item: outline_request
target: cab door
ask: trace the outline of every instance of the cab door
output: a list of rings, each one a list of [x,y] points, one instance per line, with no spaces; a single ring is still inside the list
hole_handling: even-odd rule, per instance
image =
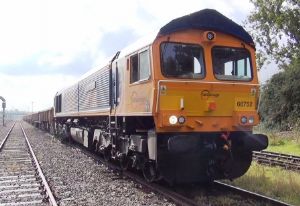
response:
[[[110,65],[109,76],[109,81],[110,89],[109,87],[110,93],[110,102],[111,112],[112,114],[110,115],[114,115],[116,107],[117,107],[119,98],[119,94],[118,90],[119,86],[118,67],[118,63],[117,60],[120,53],[120,51],[118,51],[111,61]]]
[[[128,58],[128,67],[129,67],[127,71],[128,75],[126,93],[127,98],[126,103],[126,107],[125,111],[133,115],[147,115],[151,114],[152,103],[153,97],[153,82],[151,78],[151,51],[149,47],[140,50],[132,54]]]

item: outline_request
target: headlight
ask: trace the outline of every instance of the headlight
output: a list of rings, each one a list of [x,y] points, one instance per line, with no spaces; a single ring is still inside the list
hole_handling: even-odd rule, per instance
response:
[[[181,124],[184,124],[185,122],[185,117],[181,116],[178,118],[178,122]]]
[[[169,123],[172,125],[176,124],[178,120],[176,116],[174,115],[173,115],[169,117]]]
[[[242,116],[241,118],[241,122],[242,124],[246,124],[247,122],[247,117],[246,116]]]
[[[253,124],[254,122],[254,117],[250,116],[252,117],[249,117],[248,122],[249,124]]]

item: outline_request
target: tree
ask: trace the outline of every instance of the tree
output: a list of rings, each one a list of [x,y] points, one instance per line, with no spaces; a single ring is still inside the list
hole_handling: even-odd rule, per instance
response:
[[[284,130],[290,129],[294,127],[300,128],[300,0],[250,0],[254,5],[254,11],[252,11],[246,22],[247,27],[254,38],[254,40],[257,44],[258,52],[257,51],[258,64],[260,68],[266,63],[266,60],[275,60],[276,63],[279,63],[280,72],[276,74],[266,83],[262,89],[260,107],[259,111],[263,120],[268,127],[275,127]]]
[[[268,59],[274,60],[281,65],[291,61],[300,57],[300,0],[250,0],[254,5],[255,9],[251,13],[246,22],[246,25],[249,29],[251,34],[254,38],[255,42],[259,45],[257,54],[258,62],[258,66],[261,68]]]
[[[259,111],[263,121],[267,127],[276,128],[283,130],[289,130],[296,127],[299,129],[300,127],[300,59],[295,59],[288,65],[284,65],[283,71],[280,72],[274,75],[273,76],[262,89],[262,92]]]

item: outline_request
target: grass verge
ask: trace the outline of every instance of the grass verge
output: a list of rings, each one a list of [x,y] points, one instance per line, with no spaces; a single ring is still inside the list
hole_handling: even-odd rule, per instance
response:
[[[298,128],[298,130],[290,131],[286,131],[282,132],[274,130],[268,130],[263,127],[263,126],[259,126],[255,128],[255,133],[263,133],[267,135],[269,140],[269,145],[267,149],[265,150],[269,151],[294,155],[300,156],[300,132]]]
[[[254,162],[253,162],[248,172],[243,176],[233,181],[234,182],[226,181],[226,182],[239,187],[262,194],[294,205],[300,205],[300,173],[290,171],[275,167],[271,167],[260,165]]]

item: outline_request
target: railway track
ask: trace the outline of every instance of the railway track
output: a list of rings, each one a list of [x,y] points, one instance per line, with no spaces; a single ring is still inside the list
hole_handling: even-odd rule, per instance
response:
[[[198,202],[192,198],[180,193],[172,189],[172,187],[166,186],[156,183],[152,183],[146,182],[142,176],[133,172],[127,171],[123,171],[116,165],[110,162],[106,162],[103,158],[96,154],[86,150],[82,146],[75,144],[69,144],[70,146],[80,148],[82,152],[83,152],[88,156],[92,158],[96,161],[100,162],[108,167],[108,168],[121,174],[121,175],[133,180],[141,185],[145,188],[161,195],[172,201],[177,205],[186,206],[198,206],[203,204]],[[225,195],[228,191],[239,195],[243,198],[250,198],[258,202],[270,205],[285,206],[291,206],[290,204],[253,192],[240,188],[218,181],[214,181],[212,186],[217,189],[223,191]],[[203,189],[203,186],[196,187],[192,186],[191,188],[198,188]]]
[[[29,142],[27,136],[20,123],[14,123],[10,130],[5,137],[0,146],[0,206],[17,205],[49,205],[57,206],[57,204],[38,162]]]
[[[296,171],[300,171],[300,156],[296,156],[292,155],[278,153],[265,151],[261,151],[259,152],[253,152],[253,159],[257,161],[258,163],[271,166],[277,166],[290,170]]]
[[[259,202],[264,202],[265,204],[281,206],[293,206],[289,204],[278,200],[273,198],[269,197],[253,192],[237,187],[231,185],[218,181],[214,181],[214,186],[215,186],[227,191],[231,191],[239,194],[244,197],[249,198],[249,197],[254,199],[258,201]]]

